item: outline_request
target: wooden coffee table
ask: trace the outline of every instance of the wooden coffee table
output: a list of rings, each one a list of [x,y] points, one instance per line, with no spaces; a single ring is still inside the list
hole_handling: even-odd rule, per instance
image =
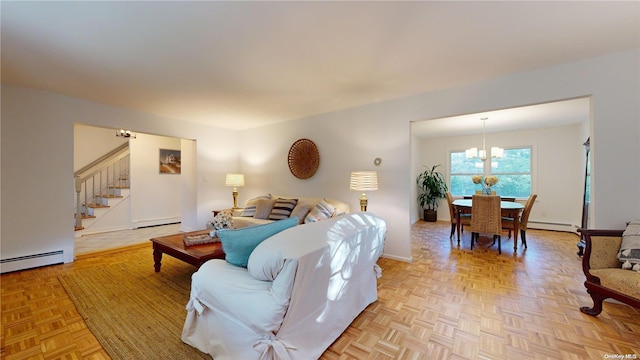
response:
[[[185,233],[178,234],[149,239],[153,244],[153,252],[155,272],[159,272],[161,267],[161,262],[163,253],[193,265],[199,268],[203,263],[211,259],[224,259],[225,255],[220,242],[216,242],[207,244],[190,246],[185,246],[183,240]],[[207,234],[210,230],[199,230],[201,231],[190,232],[185,234],[193,235]]]

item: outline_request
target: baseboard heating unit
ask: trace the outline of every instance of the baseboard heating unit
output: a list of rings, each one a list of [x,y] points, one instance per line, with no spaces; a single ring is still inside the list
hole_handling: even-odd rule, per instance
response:
[[[536,221],[528,220],[528,228],[545,230],[560,231],[576,233],[576,228],[574,225],[565,223],[547,222],[540,221]]]
[[[54,251],[38,254],[29,255],[0,260],[0,273],[3,273],[33,268],[49,265],[60,264],[64,263],[64,254],[63,250]]]

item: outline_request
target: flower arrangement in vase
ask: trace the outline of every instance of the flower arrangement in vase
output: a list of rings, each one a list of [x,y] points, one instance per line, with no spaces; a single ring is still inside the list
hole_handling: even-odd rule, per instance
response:
[[[482,190],[482,194],[487,195],[491,195],[491,187],[498,183],[498,178],[495,176],[488,176],[484,178],[484,182],[482,175],[474,175],[472,178],[473,183],[476,184],[482,184],[483,188]]]
[[[209,236],[214,237],[217,230],[231,228],[233,227],[233,220],[231,212],[227,211],[222,211],[215,215],[213,219],[207,223],[207,228],[212,229]]]

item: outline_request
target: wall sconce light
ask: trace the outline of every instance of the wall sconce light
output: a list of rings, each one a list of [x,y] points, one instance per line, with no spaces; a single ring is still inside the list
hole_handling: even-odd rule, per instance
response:
[[[241,187],[244,186],[244,175],[242,174],[226,174],[225,185],[229,187],[233,186],[233,210],[238,209],[237,202],[238,194],[237,187]]]
[[[361,211],[367,211],[368,200],[366,196],[365,191],[374,191],[378,189],[378,185],[377,172],[375,171],[351,171],[350,186],[350,190],[362,191],[362,195],[360,199],[360,203]]]
[[[132,133],[131,132],[130,130],[120,129],[121,130],[116,130],[116,137],[131,138],[136,138],[136,135]]]

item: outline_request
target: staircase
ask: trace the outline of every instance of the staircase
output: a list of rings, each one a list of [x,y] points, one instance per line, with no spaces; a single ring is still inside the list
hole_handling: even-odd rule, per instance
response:
[[[124,144],[97,159],[93,162],[74,173],[74,183],[76,192],[74,222],[76,237],[87,234],[126,229],[130,227],[129,187],[130,183],[129,149],[128,142]]]

